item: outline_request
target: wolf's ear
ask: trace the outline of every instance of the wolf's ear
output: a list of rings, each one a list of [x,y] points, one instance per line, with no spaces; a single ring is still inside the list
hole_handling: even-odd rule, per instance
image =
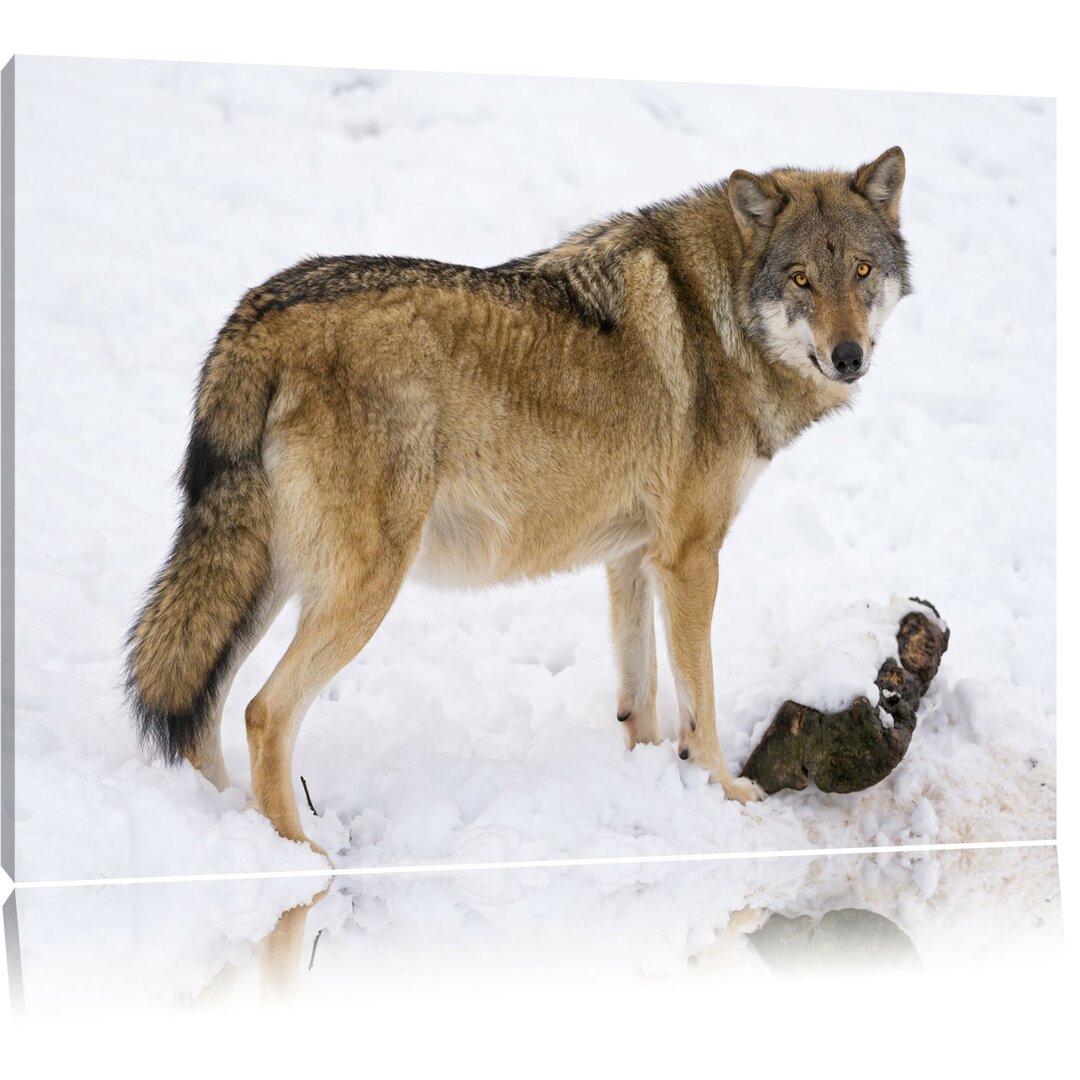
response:
[[[905,156],[900,146],[894,146],[869,163],[862,166],[855,172],[852,185],[853,189],[882,211],[894,227],[899,221],[899,201],[905,178]]]
[[[760,178],[744,170],[737,170],[730,175],[727,187],[727,193],[737,224],[745,236],[750,236],[755,228],[767,230],[771,228],[776,214],[782,205],[781,199],[766,190]]]

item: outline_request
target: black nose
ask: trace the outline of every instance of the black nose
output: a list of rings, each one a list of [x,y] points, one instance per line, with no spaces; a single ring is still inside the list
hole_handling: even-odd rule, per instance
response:
[[[862,367],[863,351],[860,345],[855,342],[848,341],[837,345],[832,353],[832,362],[838,374],[846,378],[851,378],[856,376]]]

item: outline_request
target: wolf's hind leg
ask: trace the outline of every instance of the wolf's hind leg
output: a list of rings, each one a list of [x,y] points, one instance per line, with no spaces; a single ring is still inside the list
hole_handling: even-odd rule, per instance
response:
[[[223,755],[220,735],[224,704],[228,689],[223,687],[219,694],[210,722],[199,732],[196,744],[191,752],[184,754],[188,761],[221,792],[230,785]]]
[[[628,747],[632,748],[639,743],[660,743],[660,736],[656,713],[656,692],[657,686],[653,591],[642,564],[643,551],[638,550],[607,564],[612,626],[620,679],[617,717],[624,726]]]
[[[296,635],[264,686],[247,707],[246,718],[253,795],[260,809],[284,838],[309,843],[302,827],[293,785],[292,754],[302,718],[321,688],[367,644],[387,613],[418,550],[435,493],[436,410],[412,383],[390,384],[365,374],[347,358],[331,367],[335,378],[326,384],[315,379],[293,394],[290,407],[268,429],[266,450],[279,556],[288,578],[300,593],[301,607]]]
[[[289,647],[264,686],[247,707],[246,716],[253,793],[259,808],[284,838],[310,843],[302,827],[292,782],[292,754],[302,717],[322,687],[363,648],[381,623],[396,596],[416,546],[411,545],[408,553],[383,551],[366,572],[361,566],[348,574],[342,569],[324,594],[304,598],[297,631]]]
[[[199,771],[222,792],[230,785],[221,746],[221,727],[226,700],[235,677],[243,663],[250,655],[282,608],[285,598],[283,593],[275,589],[263,602],[255,618],[252,632],[235,646],[229,668],[220,681],[217,689],[212,716],[209,723],[200,731],[197,742],[192,752],[186,756],[193,766]]]

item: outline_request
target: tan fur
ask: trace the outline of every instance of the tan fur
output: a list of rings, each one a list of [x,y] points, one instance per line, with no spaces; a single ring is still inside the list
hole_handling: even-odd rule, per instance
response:
[[[759,223],[740,221],[724,185],[583,230],[555,249],[507,268],[505,286],[429,267],[341,270],[333,281],[326,267],[299,268],[248,294],[204,371],[196,417],[223,452],[241,458],[258,431],[262,464],[211,490],[207,513],[241,483],[256,517],[232,522],[215,555],[215,573],[237,577],[236,594],[199,620],[201,599],[187,594],[207,571],[184,571],[185,549],[166,570],[157,605],[186,604],[195,613],[187,631],[195,670],[216,654],[245,597],[260,596],[251,629],[216,691],[214,719],[187,757],[224,783],[216,725],[231,673],[286,595],[300,595],[301,615],[295,639],[246,713],[255,799],[282,836],[305,840],[292,789],[291,755],[302,716],[319,690],[375,633],[409,570],[441,584],[476,586],[538,577],[601,561],[607,565],[620,678],[618,710],[629,744],[658,741],[653,596],[661,602],[679,698],[680,747],[740,802],[761,795],[751,781],[731,777],[717,738],[710,641],[719,547],[752,482],[766,461],[809,424],[848,402],[850,386],[772,357],[746,332],[747,263],[764,241]],[[166,703],[170,676],[158,659],[177,650],[140,645],[168,632],[159,614],[135,630],[137,674]],[[862,332],[870,317],[855,293],[816,312],[821,335]],[[834,174],[784,174],[787,198],[836,186],[839,199],[855,198]],[[575,310],[550,299],[543,275],[563,275],[575,291]]]

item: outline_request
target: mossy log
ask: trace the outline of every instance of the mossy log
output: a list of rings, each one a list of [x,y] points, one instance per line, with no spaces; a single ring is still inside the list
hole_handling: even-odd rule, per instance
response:
[[[881,667],[875,681],[880,693],[880,705],[876,706],[862,695],[846,709],[828,714],[790,700],[783,704],[741,772],[758,783],[769,795],[784,788],[803,790],[812,779],[820,791],[851,792],[868,788],[885,778],[904,757],[915,728],[917,708],[937,671],[950,633],[924,611],[914,610],[903,616],[897,633],[898,659],[888,659]],[[913,598],[914,602],[939,615],[930,603]],[[893,719],[891,728],[883,724],[881,709]]]

